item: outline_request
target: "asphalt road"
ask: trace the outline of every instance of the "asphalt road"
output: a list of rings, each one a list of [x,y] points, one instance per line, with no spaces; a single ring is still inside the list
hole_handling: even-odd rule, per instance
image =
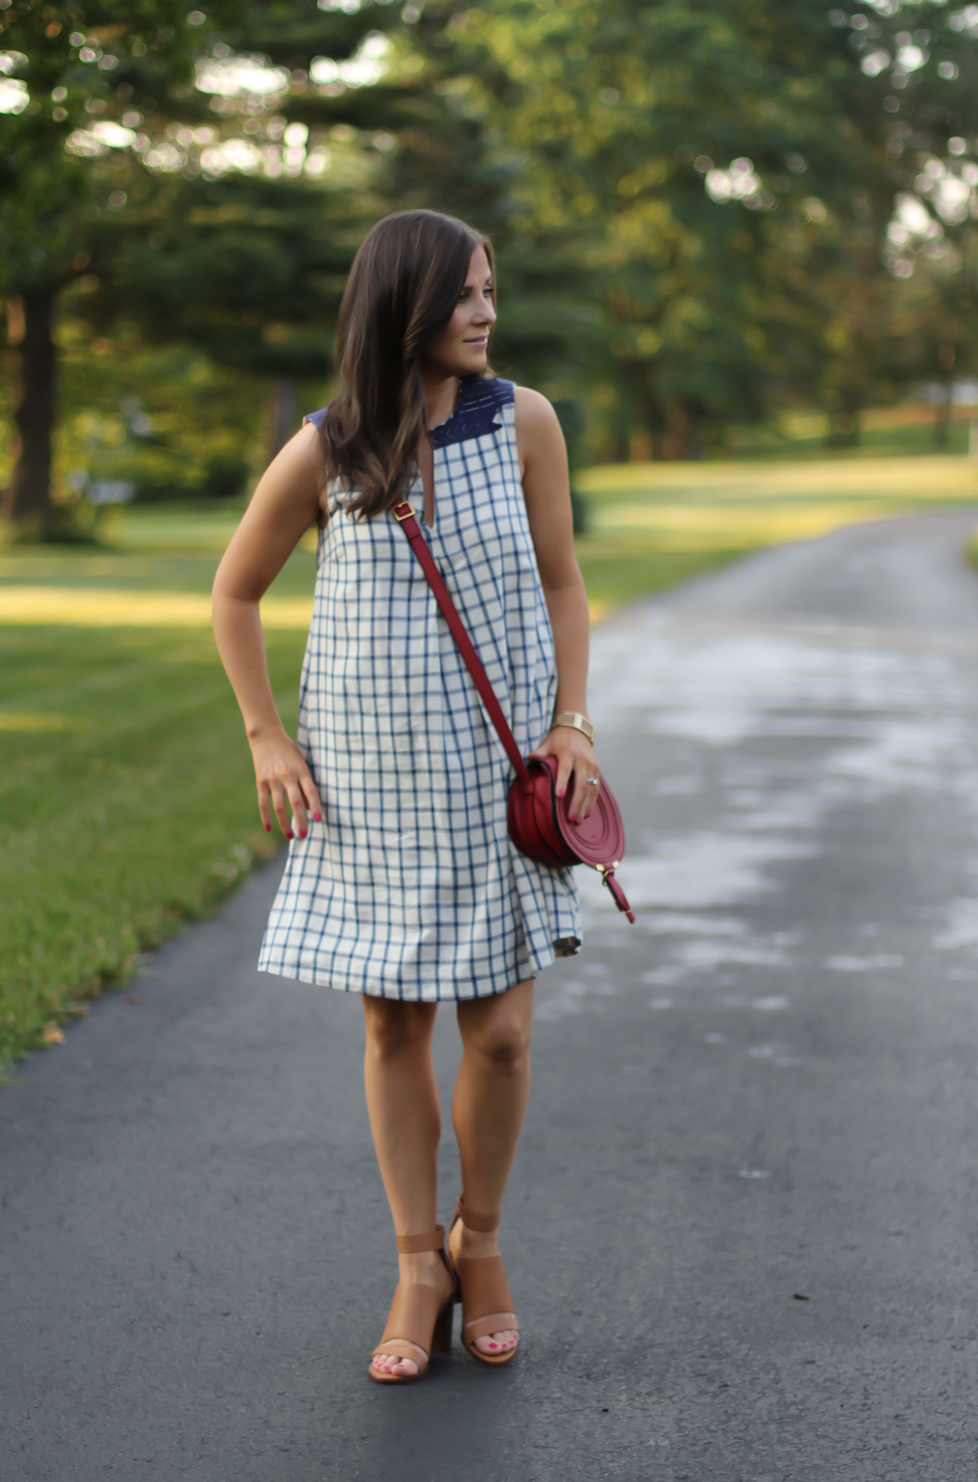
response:
[[[484,1371],[456,1347],[421,1384],[394,1389],[369,1384],[365,1359],[381,1330],[394,1276],[393,1244],[361,1099],[361,1009],[356,999],[256,974],[253,963],[277,869],[257,875],[221,914],[149,959],[131,990],[110,994],[0,1095],[2,1482],[116,1478],[210,1482],[593,1482],[603,1478],[701,1482],[973,1482],[978,1472],[976,1220],[978,1086],[978,581],[959,553],[978,512],[884,522],[761,555],[625,614],[596,633],[592,707],[604,766],[627,806],[631,849],[621,877],[640,915],[632,928],[588,885],[585,951],[539,980],[532,1102],[507,1206],[504,1248],[524,1327],[524,1350],[512,1370]],[[458,1046],[449,1009],[437,1028],[437,1062],[446,1104]],[[445,1129],[443,1214],[458,1190],[450,1128]]]

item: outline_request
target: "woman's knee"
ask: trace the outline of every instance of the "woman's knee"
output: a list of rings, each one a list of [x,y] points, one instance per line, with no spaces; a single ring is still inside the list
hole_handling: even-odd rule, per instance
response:
[[[427,1045],[430,1040],[436,1012],[436,1005],[408,1003],[400,1001],[373,999],[365,996],[364,1003],[368,1049],[383,1059],[393,1058]]]
[[[529,1052],[531,1026],[529,1017],[513,1011],[509,1006],[501,1004],[498,1010],[477,1024],[467,1026],[462,1030],[465,1046],[490,1064],[497,1073],[516,1074],[524,1068]]]

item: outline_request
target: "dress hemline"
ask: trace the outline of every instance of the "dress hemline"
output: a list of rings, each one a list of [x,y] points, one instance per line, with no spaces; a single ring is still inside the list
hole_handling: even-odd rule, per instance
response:
[[[263,967],[259,960],[258,971],[288,981],[301,982],[354,996],[380,998],[395,1002],[433,1003],[444,1002],[460,1002],[496,996],[523,982],[533,979],[541,972],[555,963],[558,955],[551,949],[544,960],[543,954],[536,954],[528,960],[525,973],[510,980],[508,975],[504,985],[462,993],[437,993],[433,996],[427,996],[422,992],[393,992],[375,991],[370,988],[333,982],[328,974],[318,973],[309,967],[290,971]]]

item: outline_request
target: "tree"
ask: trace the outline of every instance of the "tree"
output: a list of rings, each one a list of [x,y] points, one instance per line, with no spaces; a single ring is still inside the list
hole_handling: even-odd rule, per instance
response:
[[[831,11],[827,17],[843,55],[858,65],[840,69],[844,117],[854,156],[863,162],[843,191],[825,191],[827,213],[798,292],[806,305],[814,373],[801,383],[831,415],[835,442],[857,442],[861,408],[894,395],[925,376],[945,381],[971,359],[976,338],[974,282],[969,287],[966,246],[973,224],[978,167],[968,160],[966,135],[978,129],[978,24],[968,23],[967,12],[949,12],[876,0],[856,9]],[[928,28],[904,29],[924,19]],[[918,263],[917,284],[909,282]]]
[[[978,131],[978,16],[906,0],[860,0],[844,12],[811,0],[413,0],[402,9],[376,0],[206,0],[188,15],[169,0],[42,7],[32,0],[0,0],[4,122],[0,174],[0,278],[21,360],[20,452],[7,506],[21,528],[49,528],[54,304],[65,284],[101,332],[127,322],[152,340],[196,345],[214,360],[276,383],[278,438],[291,429],[295,380],[328,375],[338,297],[356,244],[370,220],[400,204],[454,210],[493,234],[505,308],[493,350],[498,367],[540,382],[571,410],[588,398],[607,454],[645,446],[657,456],[685,456],[720,438],[726,422],[761,417],[787,395],[814,399],[833,416],[837,437],[856,437],[861,406],[924,374],[948,379],[976,363],[975,136]]]
[[[656,454],[675,455],[695,446],[697,430],[766,413],[776,384],[816,398],[845,426],[852,428],[867,395],[893,394],[895,279],[884,258],[895,203],[908,184],[898,168],[894,129],[937,132],[953,118],[947,104],[970,116],[976,98],[971,11],[953,12],[935,22],[947,29],[947,43],[926,54],[928,34],[900,30],[919,7],[886,0],[833,12],[814,0],[733,0],[720,6],[713,0],[489,0],[474,7],[428,4],[418,30],[442,28],[428,50],[455,51],[449,70],[462,77],[511,156],[523,160],[516,220],[525,237],[575,235],[604,311],[608,352],[589,365],[614,386],[609,419],[619,452],[637,422]],[[938,91],[924,107],[923,80]]]
[[[50,468],[55,383],[54,306],[60,290],[83,274],[92,287],[90,307],[95,316],[128,313],[155,332],[195,340],[224,361],[282,375],[323,369],[329,346],[313,327],[327,325],[350,249],[338,245],[347,222],[348,205],[336,212],[333,235],[323,229],[332,205],[309,166],[309,119],[322,131],[341,129],[364,113],[363,102],[342,80],[342,69],[367,37],[400,21],[389,5],[365,5],[356,12],[318,7],[314,0],[243,4],[208,0],[206,13],[165,0],[59,6],[16,0],[0,10],[0,37],[10,76],[0,167],[0,283],[13,304],[14,339],[22,319],[18,457],[7,499],[8,519],[25,534],[56,533],[58,518],[51,499]]]
[[[935,441],[940,445],[947,442],[952,380],[978,374],[978,44],[978,10],[971,6],[959,10],[919,12],[915,18],[928,23],[912,32],[906,29],[909,12],[889,0],[876,0],[887,30],[876,19],[867,57],[886,84],[888,174],[895,185],[895,210],[886,224],[883,257],[896,285],[894,320],[899,373],[905,382],[926,379],[943,384],[944,392],[935,423]]]
[[[608,340],[598,365],[616,388],[611,420],[620,445],[635,423],[644,428],[659,456],[689,451],[698,425],[759,415],[765,403],[774,317],[770,268],[781,221],[799,211],[812,188],[802,173],[845,174],[852,168],[838,121],[838,91],[824,67],[827,47],[836,42],[821,11],[805,0],[777,7],[741,0],[737,4],[572,0],[557,7],[500,0],[471,10],[427,6],[425,15],[438,15],[476,94],[483,94],[492,124],[524,163],[519,228],[528,236],[575,237],[603,307]]]
[[[8,516],[18,525],[37,532],[51,528],[50,465],[55,392],[54,303],[59,290],[87,268],[89,233],[101,212],[112,207],[112,197],[66,147],[71,134],[84,120],[98,128],[102,115],[123,115],[127,109],[146,105],[172,80],[185,80],[190,68],[185,8],[171,0],[131,5],[97,4],[82,12],[72,7],[16,0],[0,11],[0,40],[10,75],[0,157],[0,283],[8,296],[8,333],[20,351],[20,397],[15,416],[19,437],[18,455],[7,499]]]

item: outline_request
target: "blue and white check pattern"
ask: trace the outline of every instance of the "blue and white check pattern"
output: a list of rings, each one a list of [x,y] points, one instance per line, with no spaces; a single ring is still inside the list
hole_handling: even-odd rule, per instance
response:
[[[302,676],[298,738],[324,802],[324,818],[304,840],[294,839],[262,946],[258,967],[268,972],[346,991],[414,1001],[472,998],[497,993],[531,977],[554,960],[554,944],[581,936],[577,890],[570,871],[539,865],[518,853],[508,837],[505,808],[512,770],[407,540],[391,515],[356,521],[344,513],[345,494],[335,488],[329,494],[329,519],[320,539],[314,610]],[[528,524],[516,450],[513,384],[466,377],[454,416],[435,430],[435,525],[421,526],[524,755],[546,734],[557,690],[553,641]],[[419,479],[411,493],[416,510],[424,504]]]

